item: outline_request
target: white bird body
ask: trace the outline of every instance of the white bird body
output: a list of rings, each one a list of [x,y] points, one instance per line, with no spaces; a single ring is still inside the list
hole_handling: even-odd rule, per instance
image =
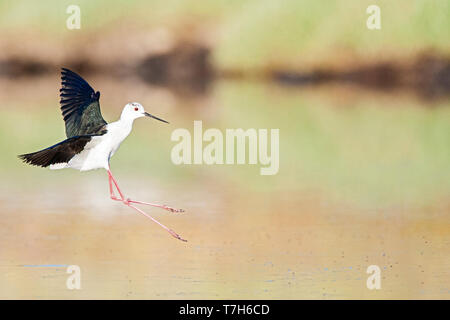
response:
[[[164,209],[173,212],[182,212],[183,210],[174,208],[159,204],[133,200],[124,196],[110,170],[109,161],[132,130],[134,120],[143,117],[150,117],[168,123],[164,120],[156,117],[146,112],[141,104],[135,102],[129,103],[124,107],[119,120],[108,124],[101,115],[99,102],[100,92],[95,92],[87,82],[77,74],[63,67],[62,76],[62,88],[60,89],[61,109],[65,124],[67,139],[47,148],[31,153],[18,155],[24,162],[33,165],[55,169],[73,168],[81,171],[85,171],[103,168],[108,172],[108,177],[110,196],[112,200],[119,201],[142,214],[162,227],[174,237],[182,241],[186,241],[173,231],[134,205],[135,204],[147,205]],[[115,196],[114,187],[120,195]]]
[[[50,165],[50,169],[54,170],[56,169],[71,168],[76,169],[81,171],[85,171],[103,168],[107,170],[109,169],[109,159],[113,156],[120,146],[120,145],[132,131],[132,125],[135,118],[129,118],[125,117],[123,120],[122,117],[118,121],[107,124],[106,127],[107,133],[100,136],[94,136],[91,141],[86,144],[83,151],[77,154],[67,163],[61,163]]]
[[[86,171],[103,168],[104,169],[109,170],[109,159],[113,156],[127,136],[131,133],[133,124],[135,119],[147,116],[166,122],[166,121],[158,118],[146,112],[141,104],[135,102],[126,104],[119,120],[105,125],[106,134],[92,136],[89,142],[87,142],[82,151],[76,154],[67,162],[63,162],[51,164],[49,168],[53,170],[68,168],[72,168],[82,171]]]

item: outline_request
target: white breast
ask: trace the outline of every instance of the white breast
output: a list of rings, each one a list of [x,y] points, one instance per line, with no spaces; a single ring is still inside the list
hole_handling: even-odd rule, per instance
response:
[[[130,133],[132,128],[131,124],[129,125],[119,120],[119,121],[114,122],[107,125],[107,133],[101,136],[94,136],[91,141],[87,143],[83,151],[75,156],[69,161],[68,166],[72,168],[84,171],[102,168],[107,169],[109,168],[109,160],[118,149],[120,145]]]

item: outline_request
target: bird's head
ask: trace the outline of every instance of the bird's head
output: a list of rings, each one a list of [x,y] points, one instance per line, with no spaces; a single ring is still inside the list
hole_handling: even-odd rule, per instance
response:
[[[121,119],[131,121],[141,117],[149,117],[167,123],[169,122],[152,115],[144,110],[143,106],[140,103],[134,102],[133,102],[126,104],[123,110],[121,115]]]

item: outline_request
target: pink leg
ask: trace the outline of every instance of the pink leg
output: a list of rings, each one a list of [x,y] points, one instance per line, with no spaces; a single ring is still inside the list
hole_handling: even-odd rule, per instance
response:
[[[126,200],[125,198],[119,187],[110,170],[108,170],[110,189],[110,195],[113,200],[120,201],[124,201],[129,203],[133,203],[147,205],[164,209],[171,212],[178,213],[184,212],[184,210],[182,209],[177,209],[164,205],[158,204],[139,201],[134,200],[127,198]],[[121,197],[121,199],[117,198],[114,194],[112,187],[111,181],[113,182],[119,193]]]
[[[180,213],[185,211],[182,209],[177,209],[164,205],[157,204],[145,202],[132,200],[131,199],[127,199],[129,203],[133,203],[147,205],[164,209],[165,210],[176,213]]]
[[[113,200],[120,201],[125,201],[125,198],[119,187],[110,170],[107,170],[109,178],[110,195]],[[121,198],[122,199],[117,198],[114,193],[112,183],[113,182]]]
[[[131,205],[131,203],[135,203],[146,204],[162,208],[169,210],[174,209],[166,206],[158,205],[130,200],[125,198],[112,174],[110,170],[106,170],[108,171],[109,181],[110,196],[112,200],[121,201],[126,205],[136,210],[151,220],[156,223],[167,231],[174,237],[182,241],[186,242],[188,241],[182,238],[175,232],[171,229],[162,224],[158,221],[140,209],[136,207]],[[121,198],[119,199],[114,193],[113,186],[113,182]],[[175,212],[180,212],[179,210]],[[166,208],[170,208],[171,209],[166,209]]]
[[[140,213],[147,217],[159,225],[167,231],[174,237],[182,241],[186,242],[188,241],[182,238],[175,232],[171,229],[162,224],[152,217],[143,211],[136,207],[135,207],[128,203],[127,205],[131,208],[135,209],[136,210]]]
[[[112,182],[113,184],[112,180],[112,176],[108,170],[108,178],[109,184],[110,196],[112,200],[121,201],[123,200],[121,199],[117,198],[114,192]]]

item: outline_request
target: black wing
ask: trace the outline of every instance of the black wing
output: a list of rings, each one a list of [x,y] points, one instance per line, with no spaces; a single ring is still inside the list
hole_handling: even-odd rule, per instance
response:
[[[93,134],[99,134],[107,123],[102,117],[99,104],[100,92],[95,92],[91,86],[79,75],[65,68],[62,68],[61,79],[62,80],[60,92],[60,101],[62,114],[65,122],[66,134],[69,137]]]
[[[74,156],[84,150],[87,143],[92,139],[93,135],[88,135],[84,136],[75,136],[67,139],[48,148],[32,153],[17,156],[26,163],[37,166],[46,167],[52,164],[62,163],[66,163],[70,161]]]

